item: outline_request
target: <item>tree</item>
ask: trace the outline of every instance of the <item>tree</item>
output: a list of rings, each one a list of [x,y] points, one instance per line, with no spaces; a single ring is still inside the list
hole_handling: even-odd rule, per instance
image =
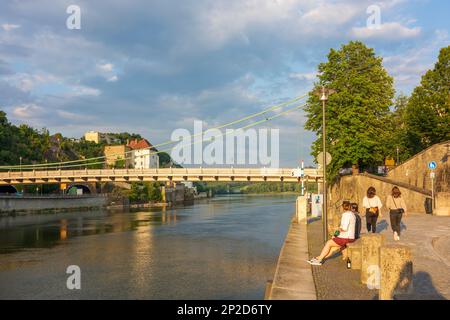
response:
[[[162,199],[162,195],[160,187],[160,185],[158,182],[148,183],[148,199],[152,201],[161,201]]]
[[[396,159],[397,155],[397,147],[399,150],[399,159],[401,163],[406,160],[412,155],[408,147],[408,128],[406,122],[406,116],[409,99],[405,94],[401,94],[395,98],[394,107],[387,120],[387,122],[389,127],[387,139],[385,141],[387,149],[387,157]]]
[[[406,118],[408,133],[408,146],[412,153],[416,153],[436,143],[442,142],[450,139],[450,112],[450,46],[441,49],[438,60],[433,69],[428,71],[422,78],[421,83],[413,92],[407,107]]]
[[[148,185],[147,183],[139,182],[132,182],[131,185],[131,189],[129,193],[129,198],[130,202],[134,203],[138,203],[147,202],[149,199]]]
[[[382,138],[387,136],[387,119],[394,94],[393,79],[382,66],[382,58],[376,56],[374,51],[361,42],[352,41],[337,50],[331,49],[328,55],[328,61],[318,65],[318,79],[309,95],[308,103],[305,109],[307,117],[305,128],[315,132],[318,137],[312,148],[312,155],[316,156],[322,149],[322,104],[316,93],[322,85],[337,91],[329,97],[326,110],[327,126],[327,151],[331,154],[333,159],[328,168],[328,173],[331,178],[335,177],[339,169],[346,166],[355,165],[366,168],[380,163],[384,160],[386,153],[386,147]]]

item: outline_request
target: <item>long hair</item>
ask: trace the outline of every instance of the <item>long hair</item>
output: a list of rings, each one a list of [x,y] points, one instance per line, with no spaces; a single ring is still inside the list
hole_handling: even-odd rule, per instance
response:
[[[401,192],[399,188],[397,186],[393,187],[393,188],[391,193],[394,198],[399,198],[401,196]]]
[[[373,187],[369,187],[367,191],[367,197],[369,198],[373,198],[376,194],[376,189]]]
[[[344,202],[343,200],[342,207],[344,211],[349,211],[351,207],[350,201],[346,200]]]

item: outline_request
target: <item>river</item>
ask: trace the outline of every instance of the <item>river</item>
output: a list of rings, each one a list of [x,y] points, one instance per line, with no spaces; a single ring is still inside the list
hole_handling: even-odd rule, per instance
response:
[[[31,215],[0,218],[0,299],[263,299],[267,279],[272,279],[280,250],[287,232],[294,209],[295,196],[289,195],[263,196],[249,196],[240,195],[218,197],[202,201],[190,206],[171,208],[154,208],[130,212],[94,211]],[[67,277],[66,270],[69,265],[78,265],[81,271],[81,290],[69,290],[66,286]]]

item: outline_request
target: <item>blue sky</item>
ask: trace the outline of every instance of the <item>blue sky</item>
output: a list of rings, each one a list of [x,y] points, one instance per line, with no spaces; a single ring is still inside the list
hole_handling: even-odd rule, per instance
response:
[[[87,130],[138,132],[155,144],[168,140],[172,131],[177,128],[193,129],[193,120],[202,120],[209,126],[218,125],[260,110],[275,103],[307,92],[314,82],[317,64],[325,60],[330,47],[337,48],[350,40],[362,40],[384,57],[384,66],[394,78],[397,91],[408,94],[420,81],[421,75],[435,63],[440,48],[450,44],[449,2],[438,0],[400,0],[378,1],[354,0],[329,1],[295,0],[187,0],[181,1],[107,0],[101,1],[5,0],[0,3],[0,109],[5,111],[13,124],[26,123],[38,128],[47,127],[52,133],[60,132],[67,136],[80,137]],[[309,147],[315,136],[303,129],[304,114],[297,112],[266,126],[280,129],[280,166],[296,166],[300,158],[312,163]],[[66,29],[66,8],[73,3],[81,8],[81,30]],[[375,4],[381,8],[381,29],[371,31],[366,25],[368,7]]]

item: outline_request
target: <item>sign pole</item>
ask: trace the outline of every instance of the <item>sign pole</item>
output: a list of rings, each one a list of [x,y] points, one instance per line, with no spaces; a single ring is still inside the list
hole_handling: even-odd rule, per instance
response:
[[[428,165],[428,167],[431,171],[430,176],[431,180],[432,204],[432,213],[434,213],[435,205],[435,196],[434,183],[435,175],[436,175],[434,170],[437,168],[437,162],[435,161],[431,161]]]
[[[322,166],[323,170],[323,210],[322,214],[323,222],[324,244],[328,241],[328,218],[327,213],[328,215],[327,208],[327,179],[326,175],[327,171],[326,140],[326,103],[328,99],[329,95],[335,92],[335,90],[326,88],[325,86],[322,86],[321,90],[317,92],[319,94],[320,100],[322,103],[322,140],[323,158],[323,162]]]
[[[434,181],[435,175],[433,171],[430,176],[431,176],[431,187],[432,191],[431,189],[432,195],[432,212],[434,215],[435,205],[435,198],[434,185]]]

